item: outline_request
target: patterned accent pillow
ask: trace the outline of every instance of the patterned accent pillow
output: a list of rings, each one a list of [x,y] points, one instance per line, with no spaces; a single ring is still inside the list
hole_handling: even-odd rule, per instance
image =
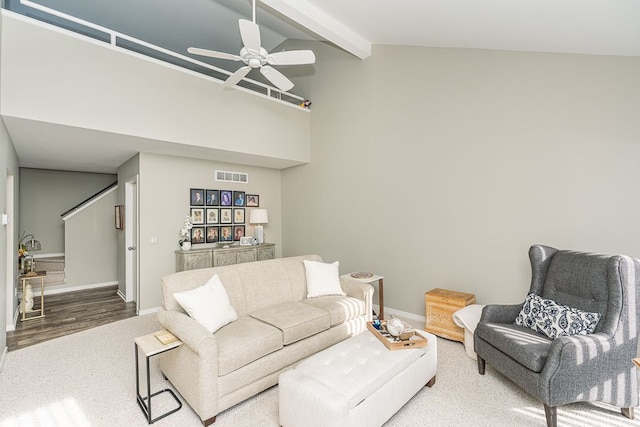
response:
[[[559,304],[552,300],[545,299],[533,293],[529,293],[522,308],[515,321],[516,325],[524,326],[538,332],[543,334],[552,339],[564,336],[585,335],[593,333],[601,317],[600,313],[593,313],[584,311]]]

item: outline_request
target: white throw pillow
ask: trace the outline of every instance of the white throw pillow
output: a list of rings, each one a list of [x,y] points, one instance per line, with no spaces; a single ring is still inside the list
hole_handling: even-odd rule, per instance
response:
[[[200,287],[189,291],[174,293],[174,297],[190,316],[202,325],[209,331],[213,333],[230,322],[237,320],[238,316],[231,304],[227,293],[222,283],[217,275],[214,275],[206,284]]]
[[[329,295],[346,295],[341,288],[339,276],[339,262],[337,261],[331,264],[307,260],[303,260],[306,272],[307,288],[307,298]]]

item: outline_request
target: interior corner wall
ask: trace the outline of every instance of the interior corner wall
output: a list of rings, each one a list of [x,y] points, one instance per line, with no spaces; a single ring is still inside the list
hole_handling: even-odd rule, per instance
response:
[[[260,196],[260,208],[268,209],[269,223],[264,226],[266,242],[276,243],[276,257],[280,257],[282,245],[281,182],[281,170],[210,161],[145,153],[139,153],[139,179],[138,183],[139,199],[139,237],[138,241],[139,271],[139,290],[140,296],[138,309],[142,311],[149,310],[162,305],[161,277],[175,272],[175,250],[178,250],[179,231],[183,226],[185,217],[190,214],[190,189],[194,188],[242,191]],[[246,173],[250,176],[247,184],[215,181],[215,170],[221,170]],[[254,227],[248,223],[251,208],[245,208],[245,235],[254,235]],[[192,249],[210,247],[214,244],[193,245]]]
[[[340,272],[371,271],[385,276],[385,306],[406,312],[425,315],[424,292],[438,287],[474,293],[479,303],[522,303],[530,284],[529,246],[538,243],[562,248],[640,256],[640,200],[636,195],[640,174],[640,58],[413,47],[375,46],[371,57],[362,61],[328,47],[315,49],[318,58],[312,83],[311,164],[283,170],[283,224],[284,256],[316,251],[327,261],[340,260]]]
[[[7,274],[10,268],[17,274],[17,251],[11,250],[14,245],[16,236],[9,235],[8,230],[11,228],[7,225],[0,225],[0,271],[2,275],[0,279],[0,370],[2,366],[2,356],[6,347],[6,331],[8,326],[13,324],[13,317],[17,302],[14,289],[17,285],[17,279],[12,284],[7,278],[12,275]],[[3,122],[0,119],[0,213],[8,213],[8,219],[14,230],[18,230],[20,225],[18,216],[19,210],[18,200],[19,172],[19,166],[18,157],[11,139]],[[13,202],[13,212],[9,212],[7,199],[9,176],[13,177]],[[0,52],[0,71],[2,68],[2,52]],[[0,19],[0,34],[1,34],[2,23]]]
[[[117,175],[21,168],[20,195],[21,228],[20,233],[34,234],[36,239],[40,241],[42,247],[41,251],[31,254],[37,256],[47,254],[57,254],[65,252],[64,223],[61,218],[61,214],[117,181]]]

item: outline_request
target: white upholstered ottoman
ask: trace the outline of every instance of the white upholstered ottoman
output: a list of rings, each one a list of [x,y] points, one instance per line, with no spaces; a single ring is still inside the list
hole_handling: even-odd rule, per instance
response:
[[[434,335],[420,330],[416,331],[428,339],[428,346],[421,348],[390,351],[370,332],[366,331],[337,344],[304,360],[293,369],[285,372],[279,376],[279,411],[280,425],[284,427],[343,426],[361,426],[365,427],[380,426],[390,418],[416,393],[424,386],[434,386],[437,367],[437,341]]]

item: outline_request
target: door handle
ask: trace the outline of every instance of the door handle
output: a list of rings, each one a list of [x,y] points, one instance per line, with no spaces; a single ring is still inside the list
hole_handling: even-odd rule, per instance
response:
[[[131,246],[127,248],[129,251],[133,251],[137,249],[135,246]]]

